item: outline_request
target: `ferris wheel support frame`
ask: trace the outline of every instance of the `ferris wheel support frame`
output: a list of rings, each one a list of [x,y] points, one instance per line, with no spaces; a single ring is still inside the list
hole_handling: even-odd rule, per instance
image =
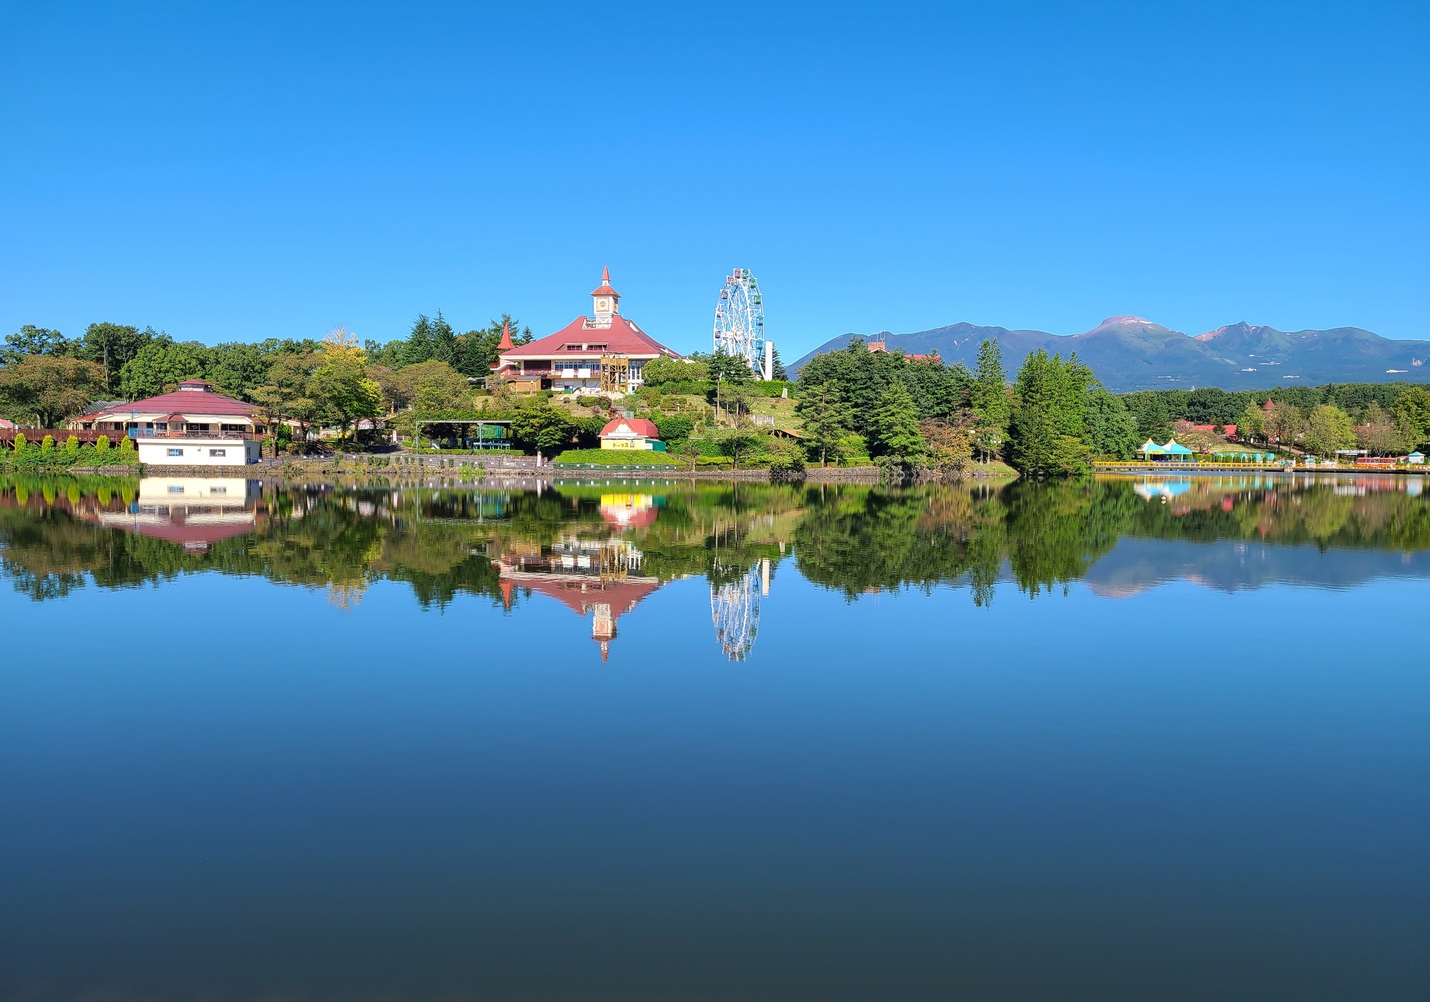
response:
[[[762,297],[757,280],[748,269],[737,268],[727,277],[716,306],[713,328],[713,346],[715,352],[743,358],[753,374],[767,381],[773,378],[774,343],[765,336]]]

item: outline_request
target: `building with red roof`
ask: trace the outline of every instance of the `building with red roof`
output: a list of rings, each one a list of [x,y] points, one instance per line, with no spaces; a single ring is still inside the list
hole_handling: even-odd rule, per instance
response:
[[[611,286],[608,266],[603,272],[601,284],[591,292],[593,315],[578,317],[560,331],[520,346],[513,345],[505,329],[492,377],[504,379],[517,392],[536,392],[547,389],[570,393],[599,394],[624,394],[643,384],[642,369],[647,362],[660,357],[679,359],[681,354],[661,344],[619,312],[620,294]]]
[[[610,421],[604,426],[599,434],[602,449],[620,449],[665,451],[665,444],[659,440],[660,434],[656,424],[650,420],[624,417],[618,417]]]
[[[184,380],[175,391],[140,400],[109,405],[72,421],[75,427],[134,439],[145,464],[180,466],[233,466],[256,462],[259,457],[259,439],[268,429],[256,406],[215,392],[211,384],[202,380]]]

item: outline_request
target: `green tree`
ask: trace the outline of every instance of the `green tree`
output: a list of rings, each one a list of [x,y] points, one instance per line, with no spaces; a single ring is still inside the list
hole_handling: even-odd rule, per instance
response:
[[[345,330],[339,329],[328,335],[319,354],[318,363],[312,374],[313,393],[323,414],[337,423],[344,439],[356,421],[378,416],[381,406],[381,389],[368,373],[363,351]]]
[[[672,382],[705,381],[709,378],[710,369],[708,364],[697,359],[678,360],[662,357],[658,357],[646,363],[641,370],[644,385],[657,386]]]
[[[66,418],[79,413],[94,400],[103,388],[103,368],[95,363],[65,356],[29,355],[0,367],[0,411],[18,420],[33,420],[38,427],[55,427]]]
[[[512,414],[511,432],[514,438],[523,446],[549,453],[561,449],[571,442],[575,429],[567,415],[553,407],[545,398],[539,396],[524,401]]]
[[[1237,436],[1246,442],[1265,441],[1266,437],[1262,409],[1254,400],[1247,404],[1237,423]]]
[[[266,382],[253,390],[252,395],[255,403],[259,404],[268,423],[274,429],[275,445],[280,437],[280,426],[286,427],[285,422],[292,422],[298,426],[300,440],[306,450],[312,423],[319,419],[320,407],[312,376],[319,363],[319,353],[310,347],[299,351],[285,351],[274,354],[270,363]]]
[[[130,362],[141,349],[160,336],[151,328],[146,328],[142,331],[133,326],[105,322],[89,324],[76,352],[78,356],[102,365],[105,375],[105,392],[112,395],[121,392],[120,375],[124,366]]]
[[[1008,428],[1011,415],[1011,405],[1008,397],[1007,378],[1003,367],[1001,347],[997,339],[984,339],[980,345],[977,367],[974,372],[970,392],[970,402],[979,427],[1003,431]]]
[[[218,344],[208,351],[207,377],[219,391],[243,400],[251,400],[254,389],[266,382],[271,358],[265,356],[259,345],[240,342]]]
[[[818,452],[821,466],[827,466],[830,453],[834,453],[838,461],[840,441],[851,433],[853,421],[852,408],[842,395],[836,382],[828,381],[803,387],[794,409],[803,423],[803,432],[810,447]]]
[[[1405,390],[1395,401],[1391,409],[1397,427],[1403,440],[1409,448],[1416,448],[1430,440],[1430,389],[1417,386]]]
[[[1315,407],[1307,418],[1304,442],[1307,450],[1319,456],[1329,457],[1339,450],[1352,449],[1355,445],[1355,433],[1350,417],[1335,404],[1322,404]]]
[[[139,349],[120,371],[120,390],[127,399],[134,400],[154,396],[172,390],[183,380],[206,378],[208,362],[208,348],[196,342],[175,342],[166,336],[160,336]]]
[[[777,348],[772,351],[772,360],[771,375],[773,380],[778,381],[786,381],[788,377]]]
[[[873,444],[881,457],[888,463],[899,468],[905,474],[924,457],[925,443],[919,428],[919,413],[912,395],[902,382],[893,382],[885,391],[873,418]]]
[[[1140,443],[1136,421],[1120,399],[1100,386],[1092,386],[1086,392],[1084,411],[1086,429],[1084,439],[1093,455],[1124,460],[1132,459]]]
[[[732,470],[736,469],[740,458],[756,447],[762,440],[762,436],[748,428],[732,428],[721,431],[716,440],[722,454],[726,456],[731,460]]]
[[[60,356],[73,354],[74,343],[57,330],[41,328],[34,325],[26,324],[19,331],[6,336],[4,349],[0,349],[0,365],[12,363],[29,356]]]
[[[411,328],[402,353],[402,365],[411,365],[431,360],[434,356],[434,341],[431,320],[424,314],[419,314]]]
[[[1043,348],[1026,357],[1016,382],[1017,408],[1013,414],[1010,432],[1013,464],[1024,474],[1035,476],[1058,476],[1083,472],[1088,469],[1089,450],[1084,440],[1086,432],[1085,411],[1087,391],[1095,383],[1091,371],[1073,356],[1066,362],[1056,355],[1050,357]]]

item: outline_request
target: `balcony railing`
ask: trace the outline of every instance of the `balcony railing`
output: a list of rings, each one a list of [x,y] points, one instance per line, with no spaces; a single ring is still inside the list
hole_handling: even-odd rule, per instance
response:
[[[182,440],[190,439],[259,440],[265,436],[253,432],[233,430],[191,430],[185,429],[177,430],[132,428],[127,431],[128,436],[137,440],[141,439]]]

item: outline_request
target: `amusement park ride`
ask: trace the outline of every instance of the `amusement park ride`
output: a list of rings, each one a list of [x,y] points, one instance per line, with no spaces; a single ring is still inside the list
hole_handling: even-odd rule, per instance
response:
[[[765,337],[762,297],[757,281],[748,269],[736,268],[727,278],[716,307],[713,329],[714,351],[743,358],[754,374],[765,380],[773,379],[773,364],[774,344]]]

